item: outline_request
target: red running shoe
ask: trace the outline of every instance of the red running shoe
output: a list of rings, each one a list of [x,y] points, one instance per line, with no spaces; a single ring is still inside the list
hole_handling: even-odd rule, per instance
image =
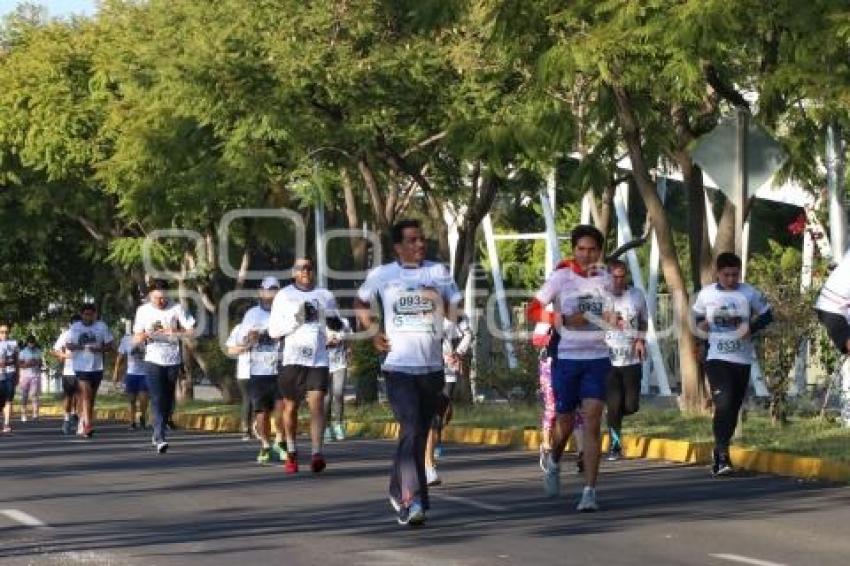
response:
[[[311,470],[315,473],[319,473],[323,471],[326,467],[326,462],[323,456],[319,453],[312,455],[311,466]]]
[[[283,467],[286,474],[294,474],[298,472],[298,465],[297,454],[294,452],[289,452],[288,455],[287,461],[285,462]]]

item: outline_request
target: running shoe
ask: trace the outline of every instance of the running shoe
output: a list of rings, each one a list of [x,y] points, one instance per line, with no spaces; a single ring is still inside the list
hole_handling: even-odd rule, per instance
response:
[[[423,524],[426,518],[424,511],[420,503],[414,501],[409,507],[403,507],[399,512],[397,520],[400,525],[417,526]]]
[[[426,467],[426,481],[428,486],[433,486],[440,485],[442,482],[441,478],[438,475],[437,471],[435,467]]]
[[[63,420],[61,428],[61,433],[66,436],[71,435],[73,431],[72,424],[70,420],[71,419],[67,420]]]
[[[92,425],[88,424],[87,424],[83,427],[83,431],[82,436],[85,438],[90,438],[93,436],[94,430]]]
[[[397,499],[390,495],[389,500],[389,501],[394,510],[397,514],[400,513],[402,505],[401,504]]]
[[[11,426],[7,424],[3,427],[2,432],[5,434],[7,434],[12,432],[12,430]]]
[[[334,436],[337,441],[341,441],[345,440],[346,435],[345,434],[345,426],[341,423],[336,423],[333,427],[333,432]]]
[[[272,443],[271,449],[272,453],[278,461],[282,462],[286,462],[288,457],[287,452],[283,444],[278,442]]]
[[[620,460],[623,456],[622,453],[622,449],[620,445],[612,445],[607,456],[606,455],[606,460],[612,462]]]
[[[318,454],[313,454],[311,461],[311,471],[315,473],[319,473],[323,471],[326,467],[326,462],[324,458],[321,453],[316,453]]]
[[[167,441],[162,441],[156,443],[156,449],[159,454],[163,454],[167,452],[169,446]]]
[[[27,421],[28,420],[26,415],[24,414],[23,413],[20,417],[20,419],[22,423],[26,423]]]
[[[578,452],[577,454],[576,469],[576,473],[579,474],[583,474],[584,472],[584,467],[583,452]]]
[[[135,421],[134,421],[129,424],[128,429],[130,431],[136,431],[138,427]]]
[[[290,452],[292,453],[288,453],[287,459],[284,465],[284,472],[287,474],[296,474],[299,470],[297,458],[297,454],[294,452]]]
[[[544,491],[548,497],[557,497],[560,493],[560,465],[552,460],[551,455],[550,455],[546,464],[546,469],[544,473]]]
[[[75,431],[73,430],[78,430],[80,424],[80,420],[78,415],[76,414],[71,414],[70,418],[71,428],[71,432]]]
[[[588,487],[584,487],[580,501],[577,506],[577,510],[580,512],[593,512],[598,511],[599,508],[596,499],[596,493],[594,488]]]
[[[249,441],[253,440],[253,435],[248,431],[244,431],[241,438],[242,441]]]
[[[260,451],[256,459],[259,464],[269,464],[271,460],[271,449],[266,447],[260,449]]]
[[[720,452],[715,455],[713,469],[712,471],[714,476],[729,476],[734,472],[729,455],[725,452]]]

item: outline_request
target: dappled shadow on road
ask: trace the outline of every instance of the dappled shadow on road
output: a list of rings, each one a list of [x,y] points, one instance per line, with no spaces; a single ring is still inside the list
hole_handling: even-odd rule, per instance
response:
[[[143,440],[126,436],[108,440],[81,459],[78,451],[61,444],[37,449],[40,455],[28,460],[15,453],[2,481],[9,488],[17,476],[44,480],[44,491],[34,494],[2,493],[3,505],[14,506],[37,500],[124,498],[142,503],[148,498],[189,497],[195,504],[188,508],[177,501],[167,514],[150,513],[138,517],[88,521],[82,512],[79,520],[51,524],[57,536],[0,546],[0,558],[48,553],[122,550],[147,556],[181,555],[180,545],[203,543],[193,554],[234,554],[250,550],[276,549],[285,553],[288,546],[312,537],[318,545],[327,536],[350,537],[367,550],[371,541],[390,537],[395,548],[419,547],[423,544],[465,543],[511,529],[530,539],[620,532],[646,524],[664,522],[672,527],[721,519],[763,519],[782,514],[850,506],[850,491],[846,487],[759,475],[717,480],[709,477],[705,468],[631,461],[603,465],[599,494],[603,511],[595,515],[579,515],[573,510],[580,479],[567,473],[573,463],[564,462],[565,495],[553,501],[544,497],[534,454],[490,448],[451,446],[440,468],[450,484],[435,490],[429,525],[417,530],[399,529],[384,497],[376,497],[375,484],[385,485],[392,444],[384,441],[355,441],[329,446],[330,469],[319,478],[306,473],[286,478],[277,467],[246,466],[255,449],[228,437],[180,433],[175,453],[160,458],[148,451],[127,451],[127,444]],[[69,493],[59,480],[65,475],[112,479]],[[74,460],[47,470],[40,458],[57,458]],[[225,506],[231,499],[242,503]]]

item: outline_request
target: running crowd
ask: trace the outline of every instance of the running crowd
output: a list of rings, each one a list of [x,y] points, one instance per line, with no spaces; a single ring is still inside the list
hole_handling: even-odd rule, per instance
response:
[[[570,233],[573,257],[560,263],[537,292],[526,314],[536,324],[533,343],[541,350],[539,369],[543,440],[540,459],[545,493],[553,498],[560,494],[560,463],[571,435],[579,448],[579,469],[585,479],[576,509],[585,512],[598,510],[596,487],[601,456],[601,431],[604,412],[609,435],[608,460],[622,458],[622,418],[638,411],[643,367],[647,359],[647,306],[642,291],[627,285],[627,265],[615,258],[602,262],[604,236],[593,226],[579,225]],[[442,428],[450,421],[453,390],[468,361],[474,335],[461,309],[461,294],[445,266],[425,259],[426,240],[419,222],[405,219],[390,229],[396,260],[373,269],[357,292],[353,308],[359,328],[379,352],[388,401],[401,428],[390,472],[389,499],[401,525],[421,525],[429,508],[428,488],[441,482],[435,463],[439,456]],[[301,460],[297,443],[299,405],[305,401],[310,413],[310,471],[320,473],[327,465],[322,446],[329,440],[344,440],[343,401],[352,325],[339,311],[333,293],[316,285],[313,260],[303,256],[294,262],[292,283],[283,288],[276,277],[265,277],[259,286],[257,304],[248,310],[226,340],[227,353],[237,357],[237,380],[243,397],[243,437],[259,441],[258,463],[281,462],[286,473],[298,474]],[[132,416],[131,429],[152,429],[151,444],[160,455],[168,451],[177,381],[183,361],[183,340],[194,331],[195,319],[177,302],[170,300],[167,282],[154,281],[116,349],[111,333],[93,304],[84,304],[51,349],[63,363],[64,416],[61,433],[91,438],[95,430],[95,400],[104,372],[104,354],[117,352],[113,381],[123,380]],[[741,281],[741,259],[725,252],[716,259],[717,282],[701,289],[692,307],[694,330],[706,345],[701,355],[714,406],[713,426],[715,443],[712,473],[720,477],[733,472],[728,450],[749,381],[754,355],[752,337],[773,321],[771,308],[760,291]],[[11,407],[17,384],[21,395],[21,421],[38,418],[42,353],[31,335],[22,349],[8,336],[9,328],[0,324],[0,406],[4,414],[4,432],[11,432]],[[834,270],[817,304],[818,314],[837,347],[846,354],[850,347],[850,333],[846,313],[850,300],[850,259]]]

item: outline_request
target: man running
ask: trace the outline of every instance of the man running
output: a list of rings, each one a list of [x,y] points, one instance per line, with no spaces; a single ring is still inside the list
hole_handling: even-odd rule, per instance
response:
[[[95,410],[96,395],[103,378],[103,354],[112,350],[113,344],[113,337],[106,324],[97,318],[97,307],[92,303],[87,303],[82,305],[80,312],[81,320],[73,324],[69,330],[64,347],[72,353],[72,362],[79,386],[82,432],[83,437],[90,438],[94,432]]]
[[[609,347],[612,368],[606,381],[607,399],[607,420],[610,442],[608,461],[616,461],[622,457],[621,433],[623,417],[636,413],[639,409],[642,363],[646,356],[646,349],[644,337],[647,326],[647,311],[646,300],[643,293],[635,287],[627,287],[627,266],[622,260],[614,260],[609,263],[608,269],[611,277],[612,292],[610,310],[609,328],[606,332],[606,341]]]
[[[249,371],[248,391],[255,416],[255,429],[261,447],[256,461],[261,464],[268,464],[271,459],[271,420],[280,397],[277,380],[280,355],[280,342],[269,335],[269,320],[273,302],[280,288],[279,281],[273,277],[266,277],[261,281],[258,304],[247,311],[232,338],[227,344],[229,353],[246,359]]]
[[[37,343],[35,336],[29,335],[26,340],[25,347],[21,350],[18,363],[20,376],[21,410],[21,422],[27,422],[27,404],[31,401],[31,417],[33,421],[37,421],[39,417],[39,410],[41,387],[41,373],[43,362],[43,354]]]
[[[601,327],[609,297],[609,278],[606,271],[598,266],[604,240],[603,235],[593,226],[579,225],[570,233],[574,258],[565,268],[554,271],[535,297],[536,304],[542,308],[553,302],[557,311],[551,320],[559,334],[558,353],[552,369],[552,387],[555,395],[557,422],[552,441],[552,448],[544,475],[544,486],[547,496],[554,497],[560,494],[560,460],[574,426],[576,410],[580,408],[584,423],[583,450],[585,485],[576,510],[583,512],[597,511],[596,488],[599,462],[601,417],[605,400],[605,381],[611,367],[604,331]]]
[[[705,287],[700,291],[692,308],[698,331],[702,332],[708,343],[708,350],[704,367],[710,385],[714,408],[713,423],[714,440],[712,475],[718,476],[730,475],[733,471],[729,450],[729,446],[737,424],[739,412],[749,384],[751,367],[754,356],[752,336],[773,321],[772,311],[763,294],[755,288],[740,281],[742,261],[738,256],[730,252],[719,254],[716,260],[716,283]]]
[[[242,434],[242,441],[248,441],[253,440],[255,436],[252,431],[254,423],[254,412],[249,388],[250,376],[250,358],[245,352],[232,350],[238,345],[238,339],[241,334],[241,325],[237,324],[232,329],[225,343],[227,349],[229,354],[237,356],[236,363],[236,381],[240,394],[241,399],[240,414],[240,430]]]
[[[0,386],[4,391],[3,395],[5,399],[3,411],[4,423],[2,433],[11,433],[12,407],[13,402],[18,380],[18,361],[19,347],[17,341],[10,339],[9,332],[9,326],[5,324],[0,324]]]
[[[847,253],[832,271],[823,286],[816,301],[815,307],[819,320],[837,349],[843,354],[850,354],[850,253]]]
[[[473,335],[467,316],[460,316],[455,323],[444,318],[442,347],[444,363],[445,383],[437,412],[433,420],[426,445],[425,464],[427,482],[429,486],[439,485],[442,481],[437,473],[436,460],[442,453],[441,445],[443,428],[448,425],[452,417],[452,398],[459,376],[463,374],[467,365],[466,357],[472,345]]]
[[[347,319],[343,317],[340,320],[343,326],[338,330],[328,329],[328,343],[330,382],[329,391],[325,398],[325,442],[335,440],[340,441],[345,439],[344,414],[344,393],[347,374],[349,351],[349,347],[346,340],[351,332],[351,328]]]
[[[145,345],[145,369],[151,405],[153,430],[152,443],[159,454],[164,454],[169,448],[166,436],[167,425],[174,410],[176,387],[182,361],[181,341],[185,336],[190,335],[195,325],[195,320],[179,303],[170,301],[168,297],[168,283],[160,280],[152,283],[149,289],[148,302],[138,307],[133,326],[135,345]]]
[[[426,441],[433,419],[439,408],[445,380],[442,347],[442,318],[456,319],[455,310],[461,300],[461,295],[449,272],[443,265],[425,260],[426,243],[419,221],[403,220],[392,226],[391,237],[397,260],[373,269],[359,290],[355,305],[358,321],[373,337],[373,343],[378,352],[385,354],[381,367],[385,379],[388,399],[400,428],[398,445],[394,456],[389,489],[391,504],[398,514],[397,521],[403,525],[417,525],[424,522],[429,503],[425,463]],[[379,299],[383,310],[380,323],[372,318],[371,305]]]
[[[64,346],[67,342],[70,327],[81,320],[81,316],[77,314],[72,316],[69,327],[63,331],[57,339],[53,347],[53,354],[62,364],[62,381],[64,414],[61,430],[63,435],[71,435],[76,431],[83,432],[79,428],[80,423],[78,414],[79,402],[79,384],[73,366],[72,353]]]
[[[311,470],[317,474],[326,468],[326,462],[322,452],[324,426],[324,397],[328,391],[329,367],[326,327],[330,320],[339,320],[335,299],[329,290],[315,287],[314,264],[309,257],[296,258],[293,268],[293,283],[280,291],[274,298],[270,318],[268,332],[272,339],[285,338],[279,382],[280,392],[283,398],[283,420],[286,444],[287,458],[284,469],[287,474],[297,473],[299,468],[296,445],[298,408],[302,398],[306,395],[311,421]]]
[[[118,352],[113,371],[113,381],[116,385],[121,382],[121,375],[122,369],[126,369],[123,381],[124,389],[128,399],[130,419],[129,430],[144,429],[147,425],[147,413],[149,398],[149,394],[144,360],[145,352],[144,344],[138,344],[134,343],[131,324],[127,323],[125,334],[119,343]]]

